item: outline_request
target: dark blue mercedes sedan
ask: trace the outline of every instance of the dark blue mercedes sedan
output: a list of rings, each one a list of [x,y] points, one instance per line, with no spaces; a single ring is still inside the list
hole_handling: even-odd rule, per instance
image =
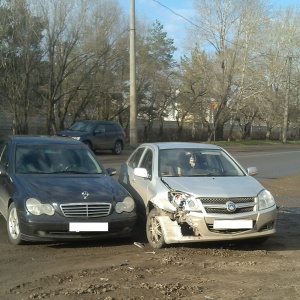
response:
[[[31,136],[7,136],[0,141],[0,212],[6,220],[9,240],[14,244],[20,244],[26,241],[63,241],[85,239],[99,239],[109,237],[121,237],[130,236],[136,221],[136,214],[134,201],[128,192],[115,180],[110,176],[116,173],[114,169],[105,169],[97,160],[93,152],[82,143],[72,139],[59,137]]]

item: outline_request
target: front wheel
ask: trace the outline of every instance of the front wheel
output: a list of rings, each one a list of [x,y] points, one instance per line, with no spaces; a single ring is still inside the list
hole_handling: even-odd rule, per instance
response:
[[[7,230],[10,242],[16,245],[19,245],[23,243],[23,241],[21,238],[21,233],[19,225],[19,220],[16,207],[14,203],[10,203],[12,204],[9,206],[7,222]]]
[[[152,209],[147,217],[146,228],[146,232],[147,238],[149,243],[153,248],[158,249],[162,248],[166,245],[161,226],[159,220],[155,217],[159,215],[158,211],[154,208],[155,209]]]
[[[113,149],[112,150],[113,153],[117,155],[121,154],[121,153],[123,149],[123,145],[121,141],[116,141],[116,142]]]

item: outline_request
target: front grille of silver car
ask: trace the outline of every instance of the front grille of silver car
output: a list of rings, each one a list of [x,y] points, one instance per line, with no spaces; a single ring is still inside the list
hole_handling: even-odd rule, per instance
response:
[[[209,207],[205,208],[205,209],[207,213],[224,214],[232,214],[232,212],[230,212],[225,208],[208,208]],[[253,211],[253,207],[247,207],[245,208],[237,208],[234,213],[236,214],[237,213],[242,213],[249,212]]]
[[[64,204],[60,205],[61,210],[65,217],[102,217],[106,216],[110,214],[112,204],[108,203],[71,203],[69,204]]]
[[[201,202],[206,212],[210,214],[233,214],[251,212],[253,211],[256,204],[255,199],[254,197],[239,197],[237,198],[198,198]],[[228,211],[226,205],[228,201],[234,202],[236,205],[236,210],[233,212]]]

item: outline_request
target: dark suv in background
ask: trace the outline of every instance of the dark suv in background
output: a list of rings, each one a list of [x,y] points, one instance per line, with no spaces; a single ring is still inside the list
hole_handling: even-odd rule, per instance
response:
[[[70,137],[80,141],[87,145],[90,149],[94,151],[101,150],[111,150],[115,154],[121,154],[124,147],[125,141],[125,133],[122,127],[118,122],[112,121],[86,120],[82,120],[74,123],[67,129],[58,133],[57,132],[57,136]]]

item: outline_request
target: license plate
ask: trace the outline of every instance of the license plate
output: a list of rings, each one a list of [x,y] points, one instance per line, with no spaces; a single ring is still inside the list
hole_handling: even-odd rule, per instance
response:
[[[251,220],[214,220],[213,228],[216,229],[252,229],[253,227],[253,221]]]
[[[72,232],[101,232],[108,231],[108,224],[107,222],[97,223],[81,223],[71,222],[73,223],[69,223],[69,231]]]

